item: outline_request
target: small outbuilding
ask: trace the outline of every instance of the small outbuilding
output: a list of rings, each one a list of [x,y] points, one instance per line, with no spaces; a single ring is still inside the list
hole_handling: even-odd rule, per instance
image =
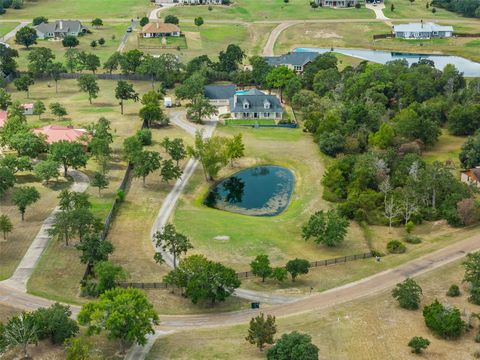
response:
[[[22,104],[23,110],[24,115],[33,115],[34,105],[33,103],[24,103],[26,104]]]
[[[171,108],[173,105],[172,98],[170,97],[165,97],[164,100],[164,106],[167,108]]]

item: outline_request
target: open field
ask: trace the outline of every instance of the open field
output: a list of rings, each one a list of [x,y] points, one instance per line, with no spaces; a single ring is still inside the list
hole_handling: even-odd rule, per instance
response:
[[[437,144],[433,147],[424,152],[422,156],[425,160],[429,162],[438,161],[445,163],[447,161],[451,161],[454,165],[456,170],[461,170],[461,165],[459,161],[459,154],[462,146],[466,139],[466,137],[450,135],[444,128]]]
[[[456,340],[443,340],[436,337],[425,327],[421,310],[413,311],[400,309],[396,302],[390,295],[390,290],[386,292],[330,308],[300,315],[277,319],[277,338],[282,334],[296,330],[311,335],[314,343],[319,347],[320,359],[387,359],[398,360],[419,358],[411,353],[407,345],[412,336],[420,336],[428,338],[432,343],[420,358],[440,360],[454,359],[471,359],[473,352],[480,348],[474,341],[475,329]],[[157,340],[147,360],[164,359],[239,359],[264,359],[265,355],[244,340],[248,326],[241,325],[185,332],[179,332]],[[463,270],[458,262],[420,276],[417,280],[423,290],[422,304],[427,305],[437,298],[441,301],[457,306],[461,310],[478,312],[478,307],[467,302],[465,287],[461,285]],[[463,294],[457,298],[449,298],[444,295],[452,283],[460,284]]]
[[[274,25],[270,24],[219,24],[207,23],[199,28],[193,25],[193,19],[192,23],[188,25],[180,23],[181,28],[186,38],[178,39],[179,44],[174,43],[172,46],[180,45],[180,51],[177,48],[163,49],[160,38],[144,39],[138,38],[138,33],[136,32],[130,36],[125,50],[129,50],[137,48],[146,53],[157,55],[164,53],[172,53],[179,56],[183,61],[187,61],[196,56],[207,54],[213,59],[216,59],[220,51],[225,50],[228,45],[233,43],[239,45],[249,56],[261,53],[268,36]]]
[[[121,159],[119,154],[124,138],[133,135],[142,124],[137,115],[140,103],[127,102],[125,108],[125,114],[121,116],[117,100],[113,96],[116,82],[99,80],[100,93],[91,106],[85,94],[78,92],[76,80],[60,80],[59,85],[59,92],[55,95],[55,86],[46,81],[41,81],[32,86],[30,99],[26,99],[24,93],[19,93],[9,87],[14,99],[26,102],[41,100],[45,102],[48,108],[49,102],[57,101],[64,105],[69,113],[64,120],[60,121],[47,112],[40,121],[36,116],[28,116],[28,123],[32,126],[43,126],[49,124],[73,125],[81,127],[97,121],[99,117],[103,116],[110,120],[114,139],[112,146],[114,154],[110,167],[109,176],[110,184],[108,188],[103,190],[100,196],[97,189],[91,187],[87,191],[90,196],[94,213],[101,218],[105,217],[115,196],[115,192],[122,179],[126,165]],[[78,283],[85,269],[84,265],[79,262],[78,251],[72,247],[66,247],[58,241],[52,241],[39,263],[37,270],[29,283],[29,290],[37,294],[60,300],[76,298],[78,291]],[[151,90],[151,82],[132,82],[136,90],[141,94]],[[48,209],[52,209],[57,203],[55,192],[50,207],[45,205],[34,214],[39,217]],[[98,169],[93,158],[82,171],[89,175]],[[27,245],[30,243],[47,214],[46,213],[31,231],[32,235]]]
[[[0,38],[2,37],[10,31],[14,29],[19,23],[11,22],[13,23],[8,22],[10,23],[0,23]]]
[[[97,29],[90,26],[90,24],[85,24],[88,26],[92,33],[78,37],[80,44],[75,48],[79,51],[84,51],[97,55],[102,63],[107,60],[109,56],[113,54],[117,49],[127,28],[131,23],[127,21],[124,23],[107,23]],[[53,52],[56,58],[55,61],[65,63],[65,59],[64,55],[67,48],[63,47],[61,40],[37,40],[38,45],[35,45],[28,50],[22,46],[16,45],[13,37],[9,42],[11,46],[19,51],[19,57],[16,59],[20,70],[26,71],[28,63],[28,55],[31,50],[37,47],[43,47],[50,48]],[[103,46],[97,45],[94,49],[90,45],[93,40],[97,41],[101,38],[104,38],[106,42]]]
[[[255,217],[231,213],[206,207],[202,203],[210,184],[205,183],[202,171],[198,169],[188,185],[174,216],[174,222],[178,229],[190,237],[195,248],[192,252],[202,253],[238,270],[246,270],[255,255],[266,253],[276,265],[283,264],[288,260],[295,257],[302,257],[312,260],[365,252],[368,248],[360,228],[353,222],[344,244],[338,248],[327,248],[315,245],[311,242],[306,243],[301,237],[301,227],[311,214],[318,210],[328,208],[329,204],[321,199],[322,188],[320,181],[324,170],[318,149],[309,136],[304,134],[300,129],[254,129],[231,127],[219,127],[217,135],[230,136],[239,132],[243,133],[246,150],[246,157],[240,161],[237,167],[224,169],[218,178],[223,177],[246,167],[263,164],[273,164],[287,167],[294,172],[296,184],[290,205],[284,213],[274,217]],[[231,237],[229,241],[219,241],[212,239],[219,235]]]
[[[150,2],[142,0],[104,0],[100,1],[94,0],[84,0],[80,1],[72,0],[26,0],[23,9],[16,10],[8,8],[6,13],[0,17],[0,19],[32,19],[37,16],[45,16],[51,20],[56,19],[83,19],[90,20],[96,17],[107,18],[122,18],[129,19],[143,16],[150,10]]]
[[[427,10],[426,5],[431,2],[427,0],[416,0],[412,3],[408,0],[385,0],[385,8],[383,11],[386,16],[393,19],[400,19],[404,18],[413,19],[458,19],[463,17],[458,14],[437,7],[435,13],[431,13],[432,5]],[[391,5],[394,4],[394,11],[391,11]]]
[[[358,23],[345,26],[345,24],[301,24],[292,26],[286,29],[280,36],[275,45],[275,53],[279,54],[287,52],[297,47],[334,47],[359,48],[383,50],[403,51],[425,53],[442,53],[461,56],[471,59],[475,61],[480,61],[480,40],[473,38],[460,38],[420,40],[389,39],[373,40],[373,34],[382,34],[391,32],[389,26],[383,23]],[[463,32],[480,33],[480,21],[478,25],[472,24],[464,24],[457,26],[453,28]]]
[[[231,6],[213,6],[211,11],[208,6],[179,6],[165,11],[162,15],[172,14],[182,18],[194,18],[198,16],[203,17],[206,21],[219,19],[226,20],[240,20],[249,22],[267,20],[281,20],[332,19],[353,18],[357,19],[366,18],[374,18],[374,12],[363,7],[359,9],[352,8],[344,9],[320,8],[313,10],[310,6],[308,2],[300,0],[290,0],[288,4],[281,0],[266,0],[262,1],[242,0],[235,0]]]

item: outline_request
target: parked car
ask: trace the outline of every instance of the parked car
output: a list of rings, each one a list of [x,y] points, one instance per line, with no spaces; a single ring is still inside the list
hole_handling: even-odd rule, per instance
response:
[[[127,29],[128,34],[129,33],[132,32],[132,28],[130,25]]]

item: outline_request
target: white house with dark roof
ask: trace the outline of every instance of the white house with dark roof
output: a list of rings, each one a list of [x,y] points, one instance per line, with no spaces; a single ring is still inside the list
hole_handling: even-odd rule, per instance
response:
[[[268,119],[281,120],[283,115],[283,108],[281,103],[277,96],[266,94],[256,89],[253,89],[248,91],[239,93],[238,92],[229,100],[230,112],[233,119]]]
[[[82,33],[86,33],[87,29],[80,21],[76,20],[57,20],[51,23],[46,23],[44,22],[34,27],[37,33],[37,37],[40,39],[57,38],[62,38],[68,35],[77,36]]]
[[[306,65],[312,62],[315,58],[319,56],[319,52],[293,52],[278,56],[265,57],[266,62],[271,66],[285,66],[299,73],[303,72]]]
[[[360,1],[356,0],[315,0],[315,1],[319,6],[326,7],[343,7],[341,8],[350,7],[354,7]]]
[[[393,32],[396,38],[411,39],[420,39],[443,38],[453,37],[453,26],[444,26],[438,25],[434,23],[427,23],[421,22],[419,23],[414,23],[394,25],[393,28]]]

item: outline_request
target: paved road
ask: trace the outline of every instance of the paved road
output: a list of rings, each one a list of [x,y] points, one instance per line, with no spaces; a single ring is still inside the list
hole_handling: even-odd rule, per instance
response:
[[[280,35],[284,30],[293,25],[298,24],[303,22],[290,21],[289,22],[285,22],[281,23],[276,27],[274,28],[270,34],[266,44],[263,50],[263,55],[266,56],[274,56],[274,47],[277,40]]]
[[[22,292],[26,292],[26,286],[39,260],[49,243],[50,237],[48,234],[48,230],[52,227],[55,216],[59,211],[59,207],[56,207],[43,223],[39,231],[12,276],[8,279],[0,282],[1,285],[6,285],[9,287],[14,288]],[[87,175],[79,171],[72,169],[68,171],[68,175],[72,177],[74,182],[71,187],[71,191],[80,192],[85,192],[89,185],[89,179]]]
[[[124,49],[126,45],[131,34],[132,34],[139,23],[139,21],[138,20],[134,20],[130,23],[130,28],[131,26],[132,30],[131,32],[127,32],[127,26],[125,29],[125,33],[120,44],[119,45],[117,49],[118,52],[123,52]]]
[[[159,14],[164,11],[168,9],[177,5],[179,4],[177,3],[162,3],[161,6],[158,7],[152,10],[149,15],[149,20],[158,20],[159,18]]]

